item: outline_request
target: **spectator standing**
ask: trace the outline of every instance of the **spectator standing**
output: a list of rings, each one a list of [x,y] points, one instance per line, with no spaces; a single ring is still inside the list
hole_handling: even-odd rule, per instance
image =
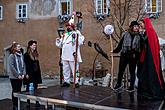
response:
[[[21,45],[18,43],[15,42],[12,44],[11,51],[10,50],[11,54],[9,56],[9,76],[12,88],[12,98],[13,106],[13,110],[17,110],[18,102],[18,98],[14,97],[13,94],[15,92],[21,92],[22,83],[25,76],[25,67],[23,59],[23,55],[21,51]],[[28,78],[28,74],[26,77]]]
[[[34,92],[37,89],[38,85],[38,84],[42,83],[41,72],[39,62],[39,55],[37,49],[37,41],[31,40],[28,43],[27,51],[24,55],[24,60],[26,67],[26,73],[27,73],[29,77],[25,82],[25,83],[27,86],[26,90],[29,91],[29,84],[32,83],[33,83],[34,88]],[[36,103],[37,107],[39,104],[39,103],[37,100]],[[30,106],[30,100],[27,101]]]

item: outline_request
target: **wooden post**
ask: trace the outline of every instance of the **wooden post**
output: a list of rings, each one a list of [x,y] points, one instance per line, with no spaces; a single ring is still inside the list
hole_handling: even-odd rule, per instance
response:
[[[63,71],[63,65],[61,55],[62,57],[62,48],[60,48],[60,56],[59,56],[60,58],[59,62],[60,70],[60,85],[62,85]],[[64,31],[66,30],[59,30],[57,31],[59,36],[59,37],[63,39],[64,35]],[[62,33],[61,34],[61,32],[62,32]]]
[[[110,84],[112,89],[113,89],[113,85],[114,75],[113,71],[114,73],[113,69],[114,67],[114,63],[113,52],[111,55],[111,84]],[[110,35],[110,46],[112,52],[113,50],[113,46],[112,39],[112,35]]]
[[[63,66],[61,57],[62,53],[62,48],[60,48],[60,59],[59,63],[60,69],[60,85],[62,85],[63,72]]]
[[[77,58],[78,44],[78,39],[79,37],[77,33],[76,34],[76,49],[74,54],[74,58],[75,62],[73,63],[75,63],[74,68],[74,79],[73,88],[75,88],[76,77],[76,73],[77,71],[76,72],[77,68]]]

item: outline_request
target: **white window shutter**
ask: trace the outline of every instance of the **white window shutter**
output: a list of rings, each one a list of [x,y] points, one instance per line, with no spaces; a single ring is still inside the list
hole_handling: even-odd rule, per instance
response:
[[[152,0],[145,0],[145,11],[148,13],[152,12]]]
[[[19,19],[19,4],[17,4],[16,7],[16,19]]]
[[[28,4],[25,4],[26,8],[26,17],[24,18],[28,18]]]
[[[59,8],[59,15],[62,15],[62,10],[61,1],[59,0],[59,6],[58,4]]]
[[[157,0],[157,7],[158,5],[157,9],[158,7],[158,12],[162,12],[162,0]]]
[[[106,0],[106,14],[109,14],[111,12],[108,12],[108,8],[110,8],[110,0]]]
[[[98,15],[102,14],[102,8],[103,10],[102,5],[102,0],[96,0],[96,14]]]
[[[0,6],[0,20],[4,19],[3,18],[3,6]]]

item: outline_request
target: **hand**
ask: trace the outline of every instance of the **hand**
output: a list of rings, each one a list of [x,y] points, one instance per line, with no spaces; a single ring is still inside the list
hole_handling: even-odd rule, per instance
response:
[[[20,75],[19,74],[18,79],[22,79],[22,76]]]
[[[139,32],[144,32],[144,30],[140,25]]]
[[[22,75],[22,79],[24,79],[24,75]]]
[[[56,38],[56,43],[60,43],[60,38]]]
[[[73,56],[75,57],[76,56],[76,52],[73,52]]]
[[[139,28],[139,32],[143,32],[143,29],[141,28]]]
[[[29,75],[26,75],[26,79],[29,79]]]
[[[75,11],[71,14],[76,15],[76,12]]]
[[[61,39],[59,37],[55,39],[59,41]]]

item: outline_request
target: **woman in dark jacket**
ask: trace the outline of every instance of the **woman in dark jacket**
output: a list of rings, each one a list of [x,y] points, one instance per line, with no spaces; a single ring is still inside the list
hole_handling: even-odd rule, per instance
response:
[[[135,75],[135,71],[136,67],[139,57],[141,45],[140,46],[140,41],[141,39],[139,33],[139,25],[137,21],[132,21],[129,27],[131,28],[126,32],[124,33],[122,38],[119,43],[116,49],[112,51],[114,52],[112,53],[116,53],[121,52],[120,55],[119,67],[118,78],[116,86],[113,88],[116,90],[120,89],[121,87],[122,89],[122,80],[125,69],[128,63],[129,67],[130,77],[130,87],[126,90],[129,92],[135,91],[134,90]]]
[[[37,41],[30,40],[28,43],[27,51],[24,55],[24,60],[26,67],[26,72],[29,76],[29,79],[25,81],[25,83],[27,86],[26,90],[29,91],[29,84],[32,83],[33,83],[34,89],[35,90],[37,89],[38,85],[38,84],[42,83],[41,73],[38,57],[39,55],[37,49]],[[29,100],[28,103],[30,104]]]

